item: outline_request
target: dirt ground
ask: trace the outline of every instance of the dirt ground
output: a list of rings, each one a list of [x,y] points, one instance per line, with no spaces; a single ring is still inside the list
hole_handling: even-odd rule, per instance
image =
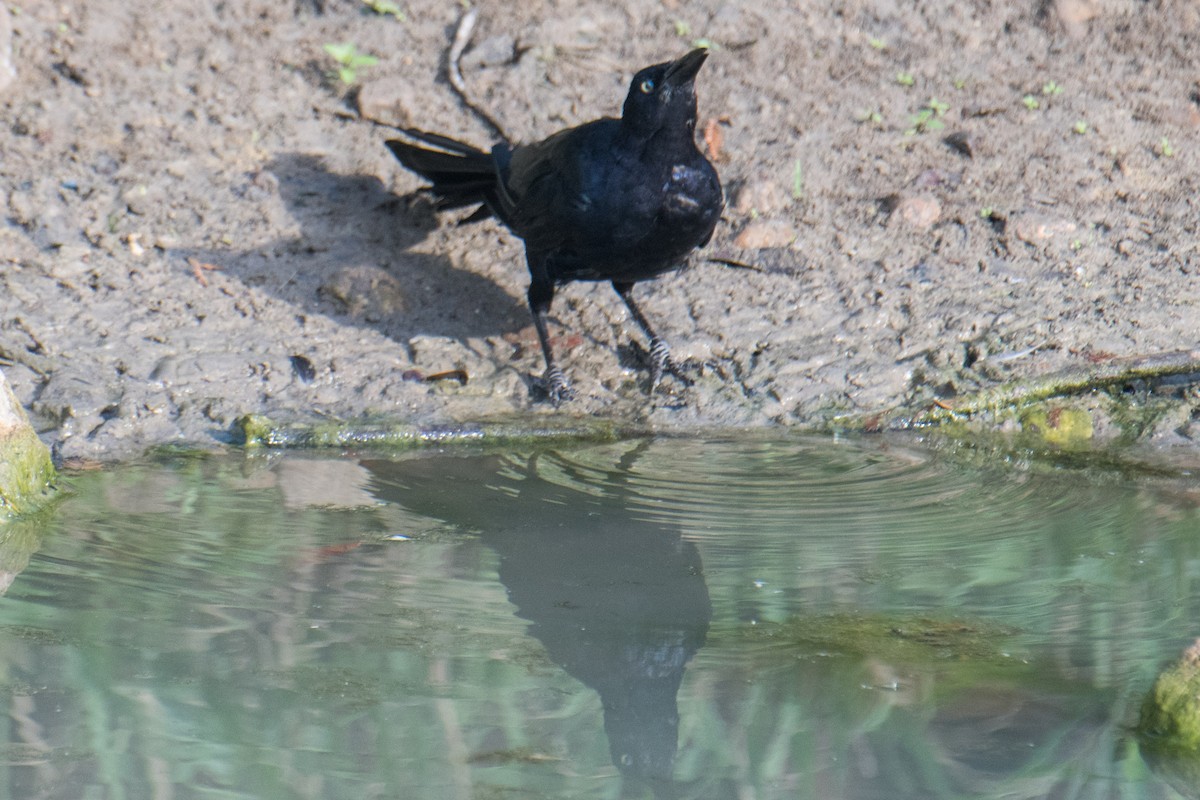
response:
[[[483,145],[493,137],[454,93],[446,78],[447,53],[462,5],[400,0],[403,17],[374,13],[360,0],[90,0],[86,3],[8,0],[13,78],[4,68],[4,23],[0,26],[0,367],[61,456],[122,458],[161,442],[220,443],[237,417],[252,411],[283,419],[377,415],[425,424],[516,415],[598,415],[662,428],[806,426],[842,412],[882,410],[930,393],[947,396],[995,381],[1123,357],[1198,347],[1200,289],[1200,5],[1190,0],[1104,0],[755,2],[661,0],[480,2],[478,27],[462,62],[468,90],[520,141],[617,112],[636,68],[676,57],[704,38],[715,50],[698,77],[701,123],[726,188],[727,209],[712,244],[684,271],[638,287],[637,295],[678,356],[694,364],[695,385],[668,384],[648,399],[641,336],[608,286],[575,283],[560,292],[554,308],[556,346],[579,398],[558,411],[530,395],[542,365],[524,302],[527,279],[520,242],[492,221],[462,227],[438,218],[382,144],[390,132],[362,117],[434,130]],[[339,80],[328,43],[347,43],[379,60]],[[1184,444],[1199,436],[1186,419],[1171,435]],[[469,381],[422,377],[462,369]],[[754,264],[756,271],[722,266],[713,257]]]

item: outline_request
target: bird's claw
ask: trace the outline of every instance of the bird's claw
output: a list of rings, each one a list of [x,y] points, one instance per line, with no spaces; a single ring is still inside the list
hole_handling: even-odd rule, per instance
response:
[[[555,365],[548,368],[541,379],[541,387],[549,401],[555,406],[574,399],[575,393],[568,383],[559,366]]]
[[[650,350],[651,364],[651,374],[650,393],[654,392],[661,382],[664,375],[669,374],[686,387],[692,386],[695,382],[684,373],[671,357],[669,348],[665,341],[656,337],[651,342]]]

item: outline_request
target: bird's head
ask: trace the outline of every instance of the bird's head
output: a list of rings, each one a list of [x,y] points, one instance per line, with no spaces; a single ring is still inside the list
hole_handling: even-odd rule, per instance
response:
[[[685,132],[690,138],[695,127],[697,106],[693,80],[710,52],[704,48],[697,48],[677,60],[646,67],[634,76],[623,108],[622,123],[632,131],[642,136],[651,136],[665,129],[673,131]]]

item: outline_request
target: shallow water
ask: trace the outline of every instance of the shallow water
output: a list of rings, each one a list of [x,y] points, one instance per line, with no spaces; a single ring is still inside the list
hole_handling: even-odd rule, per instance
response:
[[[1189,788],[1145,761],[1128,729],[1157,671],[1200,633],[1200,488],[1194,480],[1154,481],[1062,471],[974,467],[892,443],[761,439],[718,441],[650,440],[547,450],[410,454],[396,461],[307,456],[181,459],[74,476],[74,494],[45,519],[11,526],[0,549],[7,595],[0,600],[0,674],[9,711],[0,752],[0,798],[698,798],[1177,797]]]

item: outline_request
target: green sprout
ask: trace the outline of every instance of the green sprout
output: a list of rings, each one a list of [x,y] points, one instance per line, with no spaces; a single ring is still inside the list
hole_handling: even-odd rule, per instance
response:
[[[1086,134],[1089,128],[1088,123],[1084,120],[1080,119],[1075,122],[1072,129],[1075,134],[1080,135]]]
[[[1174,147],[1167,136],[1163,136],[1160,141],[1158,149],[1162,157],[1166,158],[1170,158],[1174,156],[1176,151]]]
[[[391,15],[401,22],[406,22],[407,18],[403,11],[396,3],[391,0],[362,0],[370,9],[377,14],[384,15]]]
[[[964,89],[967,83],[967,78],[958,77],[960,78],[955,78],[952,82],[953,87],[957,90],[961,90]]]
[[[905,132],[906,137],[922,133],[944,129],[944,123],[940,118],[949,110],[949,105],[931,97],[927,104],[915,114],[909,117],[910,126]]]
[[[1054,81],[1049,81],[1043,85],[1041,92],[1044,96],[1049,96],[1062,94],[1063,88]]]
[[[800,200],[803,195],[803,170],[801,160],[797,159],[794,163],[793,167],[792,182],[792,188],[791,195],[793,199]]]
[[[886,49],[887,45],[885,39],[878,37],[871,37],[868,41],[869,46],[877,50],[882,51]]]
[[[981,208],[979,214],[980,218],[987,220],[992,219],[995,215],[995,211],[993,207],[989,206],[984,206],[986,207]]]
[[[678,19],[674,21],[674,28],[677,36],[682,37],[686,37],[690,35],[692,31],[690,24],[683,20]]]
[[[910,87],[914,85],[915,79],[911,72],[901,71],[896,74],[895,79],[897,83],[903,86]]]
[[[345,84],[353,84],[356,79],[358,69],[372,66],[378,63],[378,58],[368,54],[359,53],[356,47],[352,42],[336,44],[328,43],[323,46],[326,53],[336,61],[340,66],[337,72],[339,78]]]
[[[877,109],[868,108],[864,108],[856,112],[854,119],[858,122],[863,123],[869,123],[878,126],[882,125],[883,119],[881,111]]]
[[[1026,108],[1032,111],[1040,108],[1040,102],[1031,94],[1027,94],[1021,99]]]

